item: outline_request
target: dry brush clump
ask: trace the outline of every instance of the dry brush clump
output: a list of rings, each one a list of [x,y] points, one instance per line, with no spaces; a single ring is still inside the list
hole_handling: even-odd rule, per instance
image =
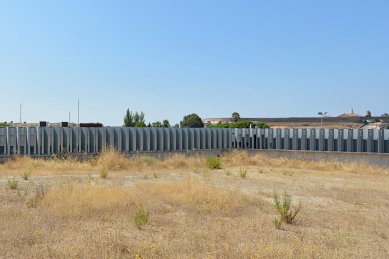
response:
[[[99,169],[99,173],[100,177],[104,179],[108,177],[109,171],[107,168],[103,167],[102,167]]]
[[[302,206],[302,202],[301,201],[297,204],[299,205],[293,209],[291,206],[292,202],[292,196],[286,192],[285,191],[282,200],[279,195],[276,191],[274,191],[273,196],[274,206],[276,209],[279,216],[279,219],[274,219],[273,221],[273,225],[279,230],[283,222],[288,224],[292,224],[300,211]]]
[[[113,149],[107,149],[99,155],[95,161],[94,165],[98,167],[99,168],[105,168],[108,170],[125,170],[131,168],[131,163],[129,159],[127,158],[122,154]]]
[[[144,209],[142,205],[138,207],[135,213],[134,220],[135,224],[139,230],[141,230],[143,226],[147,225],[149,223],[150,213]]]
[[[19,187],[18,186],[19,181],[14,177],[15,178],[8,179],[7,182],[7,187],[12,190],[15,190]]]
[[[217,169],[221,169],[221,161],[220,157],[214,156],[210,156],[206,158],[206,164],[208,168],[212,170]]]
[[[20,172],[20,176],[25,180],[28,180],[30,177],[32,173],[32,170],[31,170],[25,169],[27,170],[24,170]]]

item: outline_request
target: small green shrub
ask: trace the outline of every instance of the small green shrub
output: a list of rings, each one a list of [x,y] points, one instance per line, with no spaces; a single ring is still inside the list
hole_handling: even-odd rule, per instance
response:
[[[88,174],[87,178],[86,176],[86,180],[89,186],[90,185],[91,185],[93,181],[93,178],[91,174]]]
[[[20,172],[20,176],[25,180],[28,180],[32,173],[32,169],[29,168]]]
[[[203,176],[204,180],[205,181],[209,180],[210,176],[210,171],[207,169],[206,168],[203,172]]]
[[[301,200],[299,203],[297,207],[293,209],[291,207],[292,200],[292,196],[291,195],[284,192],[284,194],[282,200],[281,199],[276,191],[274,191],[273,195],[274,205],[280,217],[279,220],[288,224],[292,224],[295,218],[300,211],[302,206]]]
[[[146,165],[147,166],[151,166],[155,164],[157,160],[157,159],[153,157],[143,156],[139,159],[141,159],[142,163]]]
[[[104,179],[108,177],[109,172],[107,168],[103,167],[99,170],[100,177]]]
[[[245,168],[240,167],[239,172],[240,177],[242,178],[246,178],[247,176],[247,169]]]
[[[283,173],[283,175],[288,176],[292,176],[295,174],[290,170],[284,170]]]
[[[221,160],[220,158],[215,156],[210,156],[212,157],[207,157],[206,163],[208,168],[212,170],[215,169],[220,169],[221,167]]]
[[[143,206],[139,206],[135,214],[134,221],[138,229],[141,229],[144,225],[148,224],[149,220],[149,212],[144,210]]]
[[[273,225],[274,225],[276,229],[281,229],[282,224],[282,220],[280,219],[274,219],[273,221]]]
[[[8,187],[13,190],[17,189],[18,185],[18,180],[15,178],[11,178],[13,179],[8,179],[7,184]]]

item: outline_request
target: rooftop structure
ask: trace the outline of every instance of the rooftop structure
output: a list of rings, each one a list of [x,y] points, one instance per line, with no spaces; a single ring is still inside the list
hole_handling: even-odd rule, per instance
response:
[[[353,108],[352,109],[351,107],[350,112],[346,113],[344,113],[338,116],[339,117],[362,117],[361,115],[354,113]]]

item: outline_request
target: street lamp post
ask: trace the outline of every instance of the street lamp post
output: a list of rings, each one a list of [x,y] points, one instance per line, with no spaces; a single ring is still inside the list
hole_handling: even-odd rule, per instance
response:
[[[322,116],[321,117],[321,128],[323,128],[323,117],[328,113],[326,112],[322,113],[324,112],[318,112],[318,115]]]

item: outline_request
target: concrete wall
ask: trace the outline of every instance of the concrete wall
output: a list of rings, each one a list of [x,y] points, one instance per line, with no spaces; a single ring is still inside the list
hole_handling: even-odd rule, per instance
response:
[[[207,128],[195,129],[179,128],[135,128],[113,127],[89,128],[72,128],[50,127],[33,128],[19,127],[0,128],[0,156],[14,156],[18,155],[41,156],[72,154],[97,154],[109,148],[118,150],[123,153],[159,151],[169,152],[174,151],[205,150],[215,150],[236,148],[262,150],[294,150],[336,152],[377,153],[389,153],[389,130],[333,129],[302,128],[298,129],[229,129]]]

